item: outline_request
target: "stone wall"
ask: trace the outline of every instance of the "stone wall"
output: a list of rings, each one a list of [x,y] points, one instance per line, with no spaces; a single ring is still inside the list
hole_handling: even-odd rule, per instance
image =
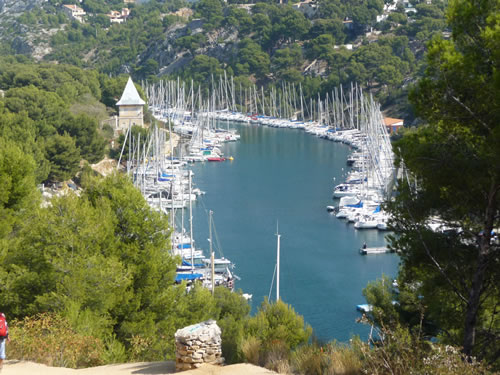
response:
[[[213,319],[180,329],[175,333],[176,347],[176,371],[182,371],[197,368],[204,363],[219,364],[223,364],[224,360],[222,356],[221,343],[221,330]]]

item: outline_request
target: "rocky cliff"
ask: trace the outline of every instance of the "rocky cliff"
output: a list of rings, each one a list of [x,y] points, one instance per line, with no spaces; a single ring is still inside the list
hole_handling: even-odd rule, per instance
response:
[[[194,51],[196,55],[202,54],[216,58],[223,63],[228,62],[228,59],[236,53],[234,43],[238,42],[238,34],[236,30],[228,29],[221,29],[207,33],[203,32],[203,21],[196,19],[186,24],[179,23],[171,26],[166,32],[163,40],[160,44],[152,43],[139,57],[139,62],[144,62],[151,58],[159,62],[160,70],[160,74],[170,74],[180,69],[192,60],[193,56],[189,51],[185,50],[178,51],[173,47],[175,39],[188,35],[194,35],[200,33],[205,33],[208,43],[207,45]]]
[[[51,36],[60,29],[47,29],[37,26],[33,26],[29,27],[21,24],[16,21],[17,17],[23,13],[31,10],[36,7],[43,5],[48,0],[0,0],[0,39],[5,42],[8,42],[14,53],[28,55],[40,61],[47,54],[51,52],[50,41]]]
[[[6,16],[11,17],[15,17],[24,12],[30,10],[35,7],[47,1],[45,0],[0,0],[0,15],[2,18]]]

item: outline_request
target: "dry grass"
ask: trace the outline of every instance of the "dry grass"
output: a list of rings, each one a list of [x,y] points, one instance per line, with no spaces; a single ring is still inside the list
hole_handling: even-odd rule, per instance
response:
[[[323,354],[320,348],[314,345],[307,345],[298,348],[293,354],[291,359],[292,365],[295,371],[300,374],[321,375],[323,374]]]
[[[290,374],[292,373],[290,364],[289,359],[290,351],[287,347],[284,342],[278,340],[273,342],[272,342],[267,352],[263,355],[261,355],[261,363],[264,362],[264,367],[271,370],[275,371],[281,374]]]
[[[70,326],[68,321],[54,314],[41,314],[31,318],[28,317],[21,321],[13,321],[10,327],[11,340],[7,348],[9,358],[21,360],[26,360],[45,364],[51,366],[76,368],[102,365],[104,362],[102,358],[102,354],[105,348],[101,340],[90,336],[86,336],[76,333]]]
[[[347,346],[334,343],[321,346],[314,344],[300,347],[292,355],[291,363],[295,373],[311,375],[354,375],[361,374],[362,363],[359,357],[353,349]]]
[[[334,343],[329,345],[328,345],[325,353],[326,361],[324,374],[356,375],[361,373],[362,365],[360,358],[356,352],[351,347]]]
[[[243,340],[242,345],[242,350],[245,360],[250,363],[258,366],[260,357],[261,341],[253,336],[251,336]]]

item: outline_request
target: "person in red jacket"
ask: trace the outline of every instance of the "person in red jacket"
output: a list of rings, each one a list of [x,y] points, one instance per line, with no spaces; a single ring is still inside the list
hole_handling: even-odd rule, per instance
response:
[[[6,342],[10,341],[9,335],[8,332],[8,325],[4,313],[0,313],[0,330],[1,334],[0,339],[0,372],[1,370],[3,365],[3,361],[6,357],[5,352],[5,348]]]

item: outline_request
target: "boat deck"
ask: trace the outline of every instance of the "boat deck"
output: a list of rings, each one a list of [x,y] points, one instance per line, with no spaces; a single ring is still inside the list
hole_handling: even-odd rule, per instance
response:
[[[365,248],[360,248],[359,251],[361,255],[380,254],[393,252],[387,247],[367,247]]]

